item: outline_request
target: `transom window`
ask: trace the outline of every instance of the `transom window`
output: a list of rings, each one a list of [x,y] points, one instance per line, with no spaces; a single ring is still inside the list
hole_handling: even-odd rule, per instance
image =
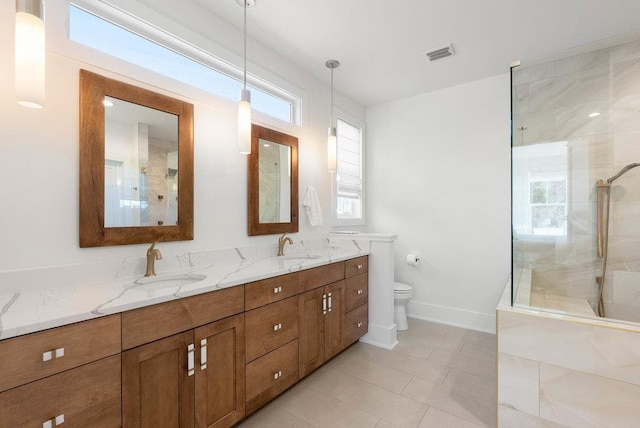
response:
[[[118,23],[114,23],[74,5],[69,5],[70,25],[69,38],[74,41],[182,82],[204,90],[231,101],[237,101],[242,84],[241,80],[200,61],[193,59],[184,53],[194,48],[190,45],[165,33],[158,37],[164,40],[152,40],[140,35]],[[273,85],[261,81],[260,88],[248,84],[252,97],[252,108],[286,122],[297,123],[297,110],[300,104],[300,99]],[[141,22],[135,23],[141,26],[148,25]],[[212,63],[219,60],[211,56]],[[242,72],[238,69],[238,76]]]

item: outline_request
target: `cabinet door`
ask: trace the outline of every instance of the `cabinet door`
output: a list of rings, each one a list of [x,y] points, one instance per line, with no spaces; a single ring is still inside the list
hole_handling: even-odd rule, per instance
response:
[[[163,427],[169,428],[194,426],[194,377],[188,375],[188,346],[193,343],[193,331],[174,335],[127,351],[122,354],[122,379],[123,425],[128,428]]]
[[[197,356],[195,388],[195,403],[196,427],[230,427],[245,416],[245,402],[244,341],[244,314],[240,314],[195,329]]]
[[[324,321],[324,360],[328,360],[343,350],[343,334],[345,306],[345,281],[340,281],[329,285],[325,286],[325,293],[327,297],[327,303],[328,309]]]
[[[318,367],[324,362],[324,326],[323,301],[324,289],[318,288],[301,294],[298,301],[299,307],[299,373],[300,379],[310,373]]]

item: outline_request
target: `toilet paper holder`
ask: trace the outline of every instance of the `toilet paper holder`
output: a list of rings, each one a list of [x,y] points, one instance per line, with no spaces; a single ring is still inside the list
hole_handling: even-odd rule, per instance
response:
[[[406,262],[408,265],[415,266],[419,263],[420,259],[418,255],[416,254],[411,253],[406,255]]]

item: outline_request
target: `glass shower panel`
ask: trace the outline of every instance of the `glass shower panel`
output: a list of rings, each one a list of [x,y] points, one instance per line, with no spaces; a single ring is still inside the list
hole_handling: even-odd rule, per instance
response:
[[[597,180],[614,176],[626,165],[640,161],[640,40],[593,46],[532,61],[527,61],[511,69],[512,93],[512,196],[513,274],[512,301],[514,305],[590,317],[604,316],[618,320],[640,322],[640,168],[631,169],[604,190],[610,193],[607,249],[603,258],[598,256],[598,201]]]

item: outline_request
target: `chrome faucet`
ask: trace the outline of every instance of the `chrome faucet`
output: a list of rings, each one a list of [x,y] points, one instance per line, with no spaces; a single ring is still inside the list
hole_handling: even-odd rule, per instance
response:
[[[284,252],[283,252],[285,244],[287,242],[292,245],[293,243],[292,239],[288,237],[285,237],[286,233],[279,238],[278,245],[278,256],[284,256]]]
[[[146,253],[147,261],[145,277],[156,276],[155,269],[155,260],[159,260],[163,258],[162,257],[160,250],[154,248],[157,243],[157,240],[149,247]]]

